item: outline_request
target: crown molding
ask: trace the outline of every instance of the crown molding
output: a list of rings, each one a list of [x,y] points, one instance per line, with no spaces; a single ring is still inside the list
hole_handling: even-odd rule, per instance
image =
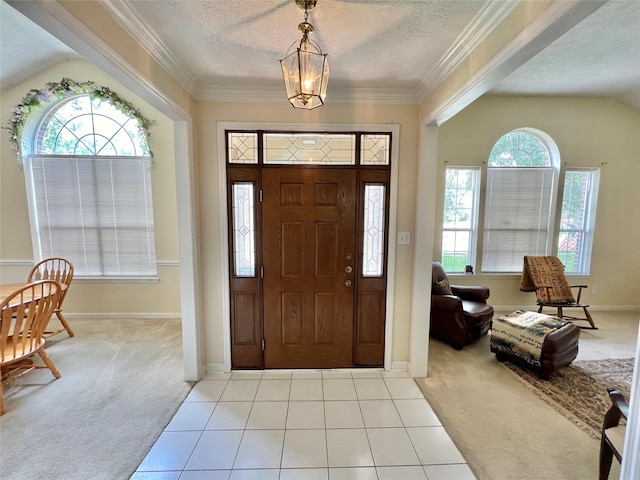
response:
[[[192,95],[195,83],[195,77],[165,45],[141,17],[122,0],[99,0],[101,4],[113,17],[149,54],[177,83],[189,93]]]
[[[284,86],[272,86],[246,85],[242,87],[234,86],[223,86],[211,84],[195,87],[193,94],[194,98],[199,101],[246,102],[262,102],[269,103],[286,102]],[[372,104],[407,104],[414,105],[419,103],[414,89],[361,88],[328,88],[327,103],[351,104],[355,103]]]
[[[595,0],[587,2],[579,0],[568,0],[560,2],[555,2],[541,15],[525,28],[496,55],[474,74],[443,103],[429,113],[422,121],[427,125],[440,125],[446,121],[467,105],[487,92],[491,86],[495,84],[570,29],[603,5],[608,0]]]
[[[506,2],[502,0],[492,0],[483,7],[452,45],[420,83],[417,96],[419,103],[423,102],[464,60],[516,6],[518,2]]]

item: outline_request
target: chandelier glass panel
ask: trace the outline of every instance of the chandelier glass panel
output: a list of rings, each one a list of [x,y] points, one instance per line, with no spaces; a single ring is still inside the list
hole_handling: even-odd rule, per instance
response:
[[[296,0],[296,5],[305,11],[303,22],[299,24],[298,28],[303,34],[301,40],[293,43],[287,52],[284,59],[280,60],[287,96],[290,103],[295,108],[310,110],[322,106],[325,102],[330,71],[327,58],[327,54],[323,52],[315,41],[309,39],[309,34],[315,29],[307,20],[309,10],[315,7],[317,0]]]

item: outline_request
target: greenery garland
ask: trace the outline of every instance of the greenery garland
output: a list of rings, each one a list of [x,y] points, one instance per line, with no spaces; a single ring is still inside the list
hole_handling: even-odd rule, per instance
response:
[[[143,149],[145,154],[151,156],[153,155],[149,148],[150,127],[155,124],[155,120],[150,120],[143,116],[137,108],[104,85],[96,89],[95,82],[76,82],[68,78],[64,78],[59,82],[48,82],[42,90],[31,89],[19,104],[13,106],[10,120],[6,123],[10,126],[4,128],[10,131],[10,141],[12,145],[12,152],[17,155],[21,164],[21,139],[25,123],[30,115],[45,103],[75,95],[88,94],[93,99],[99,99],[108,101],[117,109],[128,117],[136,120],[144,141]]]

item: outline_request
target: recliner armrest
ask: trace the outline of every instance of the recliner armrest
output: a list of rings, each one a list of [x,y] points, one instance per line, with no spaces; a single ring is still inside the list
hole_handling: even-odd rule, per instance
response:
[[[431,306],[432,310],[447,311],[459,311],[461,308],[461,301],[459,297],[454,295],[432,295]]]
[[[490,295],[490,289],[486,287],[480,286],[471,286],[451,285],[451,287],[453,294],[465,300],[480,302],[485,303]]]

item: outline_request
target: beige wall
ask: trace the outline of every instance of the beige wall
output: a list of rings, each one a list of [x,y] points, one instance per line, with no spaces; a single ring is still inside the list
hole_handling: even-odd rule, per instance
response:
[[[152,172],[153,199],[157,258],[160,263],[158,270],[159,283],[133,283],[93,282],[76,279],[65,301],[65,311],[70,313],[101,314],[113,313],[176,314],[180,312],[175,172],[174,157],[173,122],[110,77],[86,62],[74,61],[64,63],[13,88],[2,92],[0,108],[0,116],[3,124],[9,119],[12,106],[19,102],[31,88],[40,89],[48,82],[56,82],[65,77],[81,82],[91,80],[99,86],[107,86],[141,109],[143,115],[158,122],[151,129],[150,148],[154,153],[155,167]],[[16,156],[11,153],[8,133],[3,131],[0,136],[0,282],[20,281],[26,278],[33,261],[33,255],[24,174],[18,165]]]
[[[640,284],[640,226],[637,213],[640,209],[640,190],[637,185],[640,162],[640,113],[614,100],[571,98],[484,96],[439,128],[438,177],[434,258],[439,258],[440,252],[445,161],[450,166],[462,165],[483,166],[493,145],[501,135],[519,127],[532,127],[544,131],[553,138],[559,149],[563,170],[567,167],[601,167],[597,213],[590,275],[572,278],[570,284],[585,283],[591,287],[584,293],[584,300],[595,307],[638,307],[640,303],[638,288]],[[475,275],[474,277],[457,276],[452,282],[463,283],[481,282],[491,288],[491,300],[495,305],[531,307],[535,302],[533,294],[519,292],[519,275],[506,276]],[[593,286],[599,288],[596,296],[590,292]]]
[[[310,112],[295,110],[284,100],[280,103],[259,104],[214,102],[199,102],[197,119],[200,156],[198,170],[201,233],[203,290],[207,364],[219,364],[223,362],[223,342],[222,333],[224,320],[218,314],[221,300],[220,229],[218,190],[217,151],[218,147],[217,122],[269,122],[305,124],[400,124],[398,179],[399,187],[397,218],[397,231],[413,231],[415,212],[415,185],[418,139],[417,106],[331,104]],[[408,357],[409,325],[411,297],[412,269],[412,246],[398,246],[396,260],[393,345],[393,361],[406,361]]]

